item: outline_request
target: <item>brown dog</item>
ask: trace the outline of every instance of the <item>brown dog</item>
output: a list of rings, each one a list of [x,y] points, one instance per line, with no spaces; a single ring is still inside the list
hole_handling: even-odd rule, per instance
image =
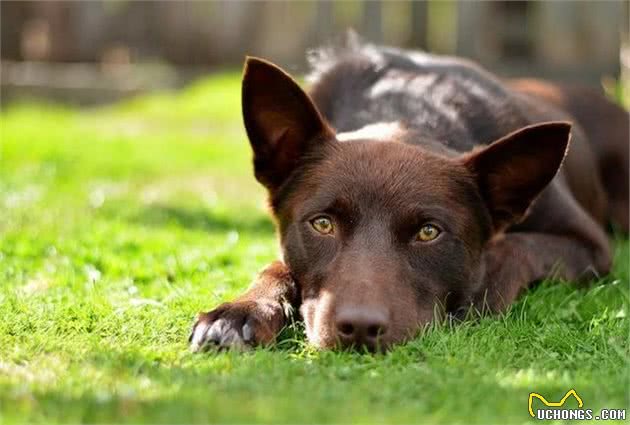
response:
[[[366,45],[325,52],[315,59],[315,81],[308,95],[286,72],[263,60],[251,58],[246,61],[242,90],[243,117],[254,155],[255,176],[267,189],[281,239],[283,259],[268,266],[244,295],[198,317],[191,336],[192,348],[244,346],[271,343],[285,324],[290,310],[300,310],[310,343],[322,348],[357,346],[383,350],[416,334],[439,311],[455,314],[473,307],[498,311],[505,309],[531,283],[550,276],[581,281],[608,273],[612,257],[604,227],[610,219],[628,232],[628,115],[601,95],[530,80],[502,82],[474,64],[463,60]]]

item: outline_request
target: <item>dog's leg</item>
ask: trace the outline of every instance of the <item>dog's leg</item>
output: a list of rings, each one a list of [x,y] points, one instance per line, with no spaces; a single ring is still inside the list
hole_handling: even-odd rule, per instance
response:
[[[579,205],[564,183],[556,181],[546,188],[530,209],[529,215],[520,223],[511,227],[507,233],[498,235],[487,244],[484,252],[485,274],[484,285],[476,297],[477,308],[488,307],[494,311],[501,311],[511,304],[521,292],[535,282],[551,277],[580,282],[606,275],[610,270],[612,259],[611,247],[607,235],[599,223]]]
[[[488,308],[492,311],[502,311],[514,301],[521,291],[525,289],[532,283],[550,277],[576,281],[584,281],[607,274],[610,267],[610,254],[608,250],[598,249],[573,237],[540,233],[507,233],[490,242],[484,254],[484,260],[486,269],[483,289],[477,295],[475,300],[477,308]]]
[[[279,260],[269,265],[258,275],[250,289],[234,301],[222,304],[212,311],[199,314],[193,327],[190,339],[191,346],[194,351],[210,348],[243,348],[272,343],[286,323],[288,318],[298,301],[299,293],[287,267]]]

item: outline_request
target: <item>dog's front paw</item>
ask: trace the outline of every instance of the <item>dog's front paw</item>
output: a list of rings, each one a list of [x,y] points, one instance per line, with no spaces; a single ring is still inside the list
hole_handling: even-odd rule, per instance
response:
[[[226,303],[207,313],[200,313],[193,327],[189,340],[191,348],[194,352],[212,349],[223,349],[232,348],[244,350],[257,345],[265,345],[274,342],[284,323],[284,317],[282,307],[279,303],[252,301],[238,301],[230,303]]]

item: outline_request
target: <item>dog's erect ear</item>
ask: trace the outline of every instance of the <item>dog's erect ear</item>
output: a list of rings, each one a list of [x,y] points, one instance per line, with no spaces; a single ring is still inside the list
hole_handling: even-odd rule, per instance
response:
[[[571,125],[565,122],[549,122],[525,127],[498,140],[481,150],[474,151],[463,158],[465,164],[476,176],[480,192],[486,203],[492,217],[494,230],[500,230],[520,220],[532,202],[551,181],[559,170],[568,148]]]
[[[242,86],[242,111],[247,134],[254,153],[254,166],[256,178],[271,191],[277,189],[293,171],[300,158],[315,146],[333,138],[335,134],[326,123],[310,98],[288,74],[275,65],[260,59],[248,57],[245,64]]]

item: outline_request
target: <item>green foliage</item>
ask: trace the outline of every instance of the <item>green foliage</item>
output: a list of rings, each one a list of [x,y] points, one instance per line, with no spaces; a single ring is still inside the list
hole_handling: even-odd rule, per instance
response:
[[[256,271],[277,256],[277,243],[265,207],[264,193],[252,178],[249,150],[241,126],[237,75],[223,75],[195,84],[183,92],[145,97],[109,107],[81,111],[39,104],[12,105],[1,114],[0,236],[0,423],[73,423],[77,422],[180,423],[214,422],[349,423],[521,423],[529,420],[526,406],[529,392],[536,391],[555,401],[574,387],[588,408],[625,407],[628,395],[628,241],[618,240],[615,273],[587,288],[547,283],[529,292],[508,314],[454,325],[434,325],[414,341],[384,356],[315,351],[307,346],[298,328],[287,334],[276,347],[247,353],[190,354],[186,341],[194,314],[233,297],[247,286]]]

